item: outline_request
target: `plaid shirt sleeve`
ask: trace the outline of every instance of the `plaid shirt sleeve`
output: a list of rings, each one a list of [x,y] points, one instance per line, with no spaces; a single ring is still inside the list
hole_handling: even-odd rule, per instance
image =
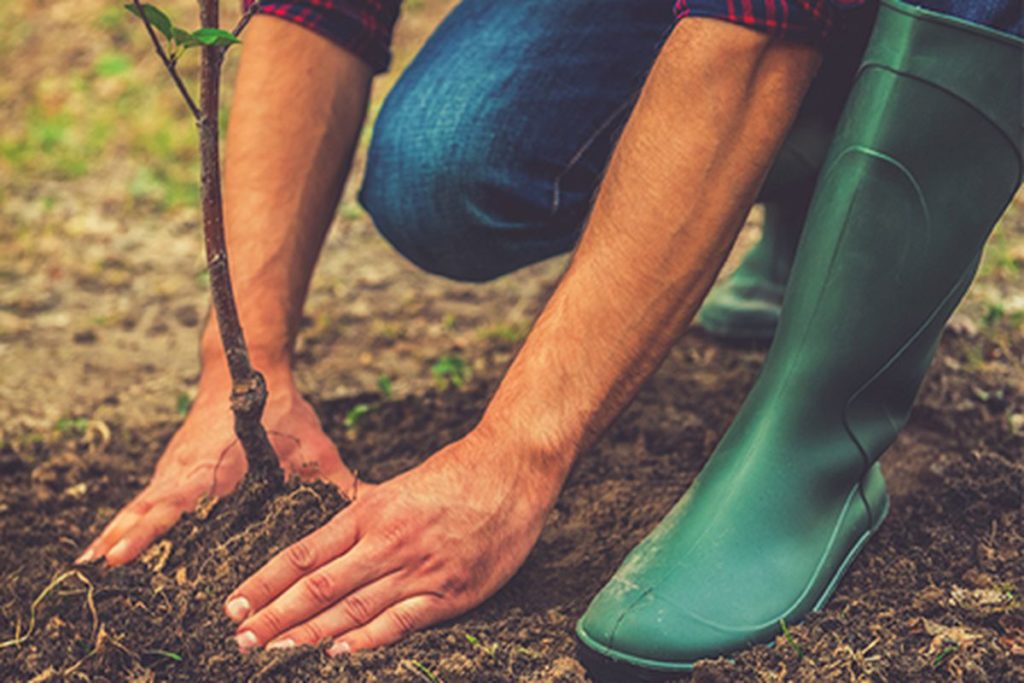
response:
[[[399,13],[401,0],[263,0],[258,13],[283,18],[320,33],[365,61],[377,72],[386,70],[390,62],[390,46],[393,29]],[[254,0],[243,0],[243,5],[247,10]]]
[[[840,12],[862,6],[870,0],[676,0],[675,9],[677,18],[692,17],[707,17],[720,19],[754,28],[791,40],[820,44],[830,35]]]

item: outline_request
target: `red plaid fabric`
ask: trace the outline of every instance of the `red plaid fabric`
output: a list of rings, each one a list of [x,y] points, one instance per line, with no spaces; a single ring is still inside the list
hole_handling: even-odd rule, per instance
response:
[[[756,28],[784,38],[804,42],[821,43],[832,30],[839,12],[864,5],[867,0],[676,0],[675,9],[677,18],[692,17],[711,17]]]
[[[401,0],[264,0],[258,13],[279,17],[294,22],[317,32],[349,50],[365,61],[377,72],[386,70],[390,62],[390,44],[394,25],[398,17]],[[248,8],[254,0],[243,0],[244,7]]]

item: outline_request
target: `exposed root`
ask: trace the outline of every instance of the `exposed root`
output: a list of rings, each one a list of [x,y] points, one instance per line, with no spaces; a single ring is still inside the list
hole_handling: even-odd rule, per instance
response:
[[[55,590],[66,581],[73,578],[77,579],[85,585],[86,603],[93,621],[91,639],[96,645],[100,623],[94,599],[94,585],[81,571],[72,569],[57,575],[41,592],[33,601],[30,607],[29,624],[24,634],[19,633],[20,629],[20,622],[13,638],[6,641],[0,642],[0,650],[9,647],[19,647],[32,636],[36,628],[38,609],[42,602]]]

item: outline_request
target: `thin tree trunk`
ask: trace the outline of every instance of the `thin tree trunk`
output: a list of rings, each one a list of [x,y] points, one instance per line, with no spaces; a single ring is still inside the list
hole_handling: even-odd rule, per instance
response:
[[[235,431],[246,454],[251,475],[275,487],[284,483],[276,454],[261,423],[267,392],[265,380],[252,366],[237,312],[229,270],[224,228],[220,173],[219,134],[219,91],[224,49],[216,46],[204,46],[202,50],[200,81],[199,127],[201,166],[201,191],[204,237],[213,306],[232,381],[231,405],[235,418]],[[202,27],[219,28],[219,0],[200,0],[200,14]]]

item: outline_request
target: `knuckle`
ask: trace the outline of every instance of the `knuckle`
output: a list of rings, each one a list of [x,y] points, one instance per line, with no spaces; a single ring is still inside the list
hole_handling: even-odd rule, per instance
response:
[[[342,604],[342,608],[347,619],[357,625],[364,625],[370,621],[374,615],[369,601],[364,597],[357,594],[347,597]]]
[[[444,596],[449,597],[464,594],[469,588],[471,581],[469,573],[461,569],[457,569],[449,572],[442,582],[440,591]]]
[[[399,608],[395,608],[390,614],[391,620],[400,639],[404,639],[415,631],[417,627],[415,617],[411,610]]]
[[[322,625],[316,622],[310,622],[296,629],[296,633],[295,642],[316,645],[327,639],[329,636]]]
[[[260,616],[258,626],[265,630],[266,633],[271,635],[279,633],[284,630],[286,625],[280,612],[275,609],[266,609]]]
[[[328,604],[334,600],[335,594],[335,582],[331,576],[325,572],[317,572],[307,577],[303,582],[304,589],[308,596],[317,604]]]
[[[304,571],[311,569],[315,564],[316,558],[316,554],[312,544],[307,541],[301,541],[289,547],[285,552],[285,558],[293,567],[299,570]]]
[[[272,596],[272,588],[261,572],[251,577],[244,588],[244,591],[239,592],[240,595],[244,595],[249,599],[253,606],[258,606],[263,604]]]
[[[393,522],[384,526],[378,534],[379,542],[386,548],[391,549],[401,546],[406,545],[407,533],[408,532],[407,525],[401,522]]]

